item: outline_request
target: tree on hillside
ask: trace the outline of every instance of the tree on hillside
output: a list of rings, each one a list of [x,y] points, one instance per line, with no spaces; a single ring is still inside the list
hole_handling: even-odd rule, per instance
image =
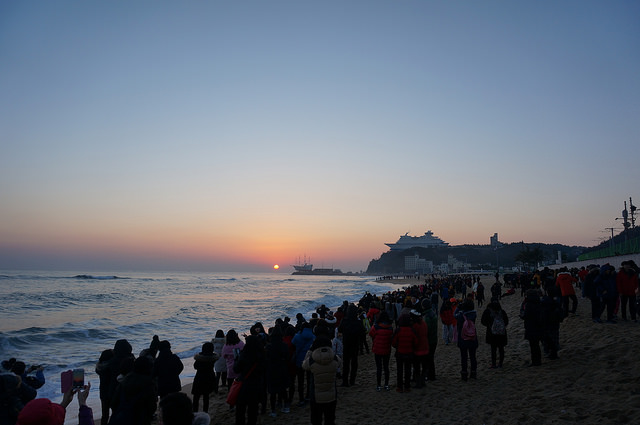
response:
[[[532,250],[527,246],[525,246],[525,250],[519,252],[515,257],[515,261],[522,263],[526,267],[530,266],[535,267],[545,259],[544,252],[538,246]]]

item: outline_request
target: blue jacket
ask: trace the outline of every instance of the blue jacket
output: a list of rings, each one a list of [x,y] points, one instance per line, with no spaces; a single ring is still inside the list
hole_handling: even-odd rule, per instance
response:
[[[307,352],[310,348],[315,338],[311,328],[303,328],[301,332],[299,332],[293,337],[292,342],[296,349],[295,356],[296,366],[301,368]]]
[[[601,297],[605,299],[614,299],[618,296],[616,280],[616,275],[615,268],[608,264],[606,264],[601,267],[600,274],[596,277],[595,281],[596,287],[596,295]]]

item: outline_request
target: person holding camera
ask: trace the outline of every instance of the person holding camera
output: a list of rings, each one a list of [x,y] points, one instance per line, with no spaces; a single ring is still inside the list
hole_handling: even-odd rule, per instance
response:
[[[76,392],[79,406],[78,420],[79,425],[94,425],[93,412],[86,402],[92,385],[89,383],[81,388],[71,388],[64,393],[63,398],[60,404],[54,403],[47,398],[35,399],[28,402],[20,412],[17,419],[16,425],[64,425],[66,409],[73,399]]]

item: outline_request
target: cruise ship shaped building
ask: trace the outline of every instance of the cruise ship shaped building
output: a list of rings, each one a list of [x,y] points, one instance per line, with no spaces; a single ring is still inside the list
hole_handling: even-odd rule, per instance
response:
[[[426,248],[445,247],[449,245],[437,236],[434,236],[432,231],[429,230],[421,236],[409,236],[408,232],[404,235],[400,237],[396,243],[385,243],[385,245],[389,246],[391,251],[400,251],[416,247]]]

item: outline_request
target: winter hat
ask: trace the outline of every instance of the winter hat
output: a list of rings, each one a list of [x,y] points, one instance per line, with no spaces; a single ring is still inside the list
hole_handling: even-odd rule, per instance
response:
[[[21,411],[17,420],[16,425],[63,425],[65,417],[65,410],[60,404],[53,403],[47,398],[30,400]]]
[[[426,299],[423,299],[421,303],[422,308],[426,311],[427,310],[432,308],[432,304],[430,300]]]

